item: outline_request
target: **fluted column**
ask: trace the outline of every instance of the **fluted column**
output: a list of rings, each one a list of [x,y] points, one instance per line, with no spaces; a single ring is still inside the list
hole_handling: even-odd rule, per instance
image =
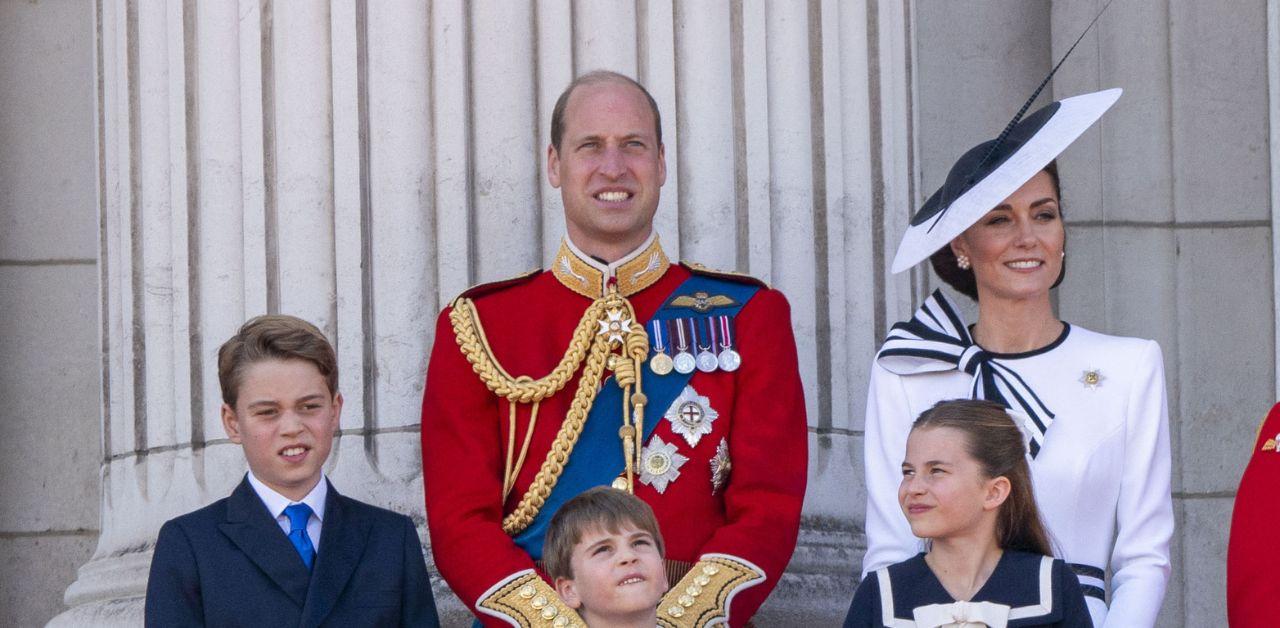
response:
[[[436,314],[460,289],[543,265],[564,231],[558,192],[544,180],[550,112],[559,91],[576,74],[603,67],[635,76],[650,87],[662,111],[669,174],[656,223],[668,250],[679,257],[756,274],[787,293],[792,305],[810,426],[810,480],[800,549],[778,591],[762,612],[761,623],[837,620],[853,588],[852,574],[862,545],[861,430],[867,364],[886,323],[909,311],[918,279],[888,276],[886,267],[910,211],[910,15],[900,3],[866,0],[785,3],[747,0],[724,3],[641,0],[618,12],[613,2],[558,0],[516,3],[332,0],[328,2],[101,0],[97,14],[103,190],[101,311],[106,329],[102,533],[97,551],[67,591],[62,625],[137,624],[155,534],[163,521],[227,495],[244,471],[243,455],[221,431],[215,350],[247,317],[269,312],[296,314],[317,324],[336,343],[346,404],[338,443],[325,469],[344,493],[424,519],[418,439],[422,385]],[[437,597],[446,616],[461,619],[462,607],[437,580]]]

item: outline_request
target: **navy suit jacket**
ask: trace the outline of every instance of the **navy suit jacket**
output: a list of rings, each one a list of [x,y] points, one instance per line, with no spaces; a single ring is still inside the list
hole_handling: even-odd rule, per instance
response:
[[[246,478],[229,497],[167,522],[160,530],[150,570],[145,606],[147,626],[439,626],[438,619],[417,533],[410,518],[339,495],[329,484],[320,545],[312,571],[307,570],[301,558]]]

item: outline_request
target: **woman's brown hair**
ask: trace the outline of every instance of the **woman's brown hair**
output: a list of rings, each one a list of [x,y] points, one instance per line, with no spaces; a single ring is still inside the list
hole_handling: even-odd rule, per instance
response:
[[[966,451],[981,466],[987,478],[1006,477],[1010,484],[1010,493],[998,511],[996,531],[997,543],[1003,550],[1017,550],[1052,556],[1052,548],[1035,500],[1030,475],[1025,437],[1012,418],[1001,405],[990,401],[961,399],[940,402],[920,415],[913,424],[912,430],[946,427],[963,433]]]

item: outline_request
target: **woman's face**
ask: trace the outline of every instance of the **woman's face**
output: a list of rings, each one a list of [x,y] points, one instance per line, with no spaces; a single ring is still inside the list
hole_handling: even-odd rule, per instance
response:
[[[951,245],[955,254],[969,257],[976,280],[980,301],[988,301],[990,297],[1009,299],[1048,298],[1048,292],[1062,271],[1065,230],[1061,217],[1058,196],[1051,174],[1042,170],[953,241]]]
[[[908,439],[898,496],[901,508],[915,536],[930,539],[943,539],[972,536],[995,535],[995,513],[1008,495],[1009,482],[1005,477],[987,478],[978,462],[970,456],[966,448],[967,434],[949,427],[927,427],[912,430]]]

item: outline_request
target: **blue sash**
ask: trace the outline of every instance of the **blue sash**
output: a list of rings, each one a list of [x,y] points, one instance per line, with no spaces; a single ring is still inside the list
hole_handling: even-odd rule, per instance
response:
[[[536,561],[541,559],[545,533],[552,517],[566,501],[592,487],[609,484],[625,470],[618,430],[621,426],[622,390],[611,375],[606,380],[587,416],[583,430],[557,483],[537,515],[527,528],[514,537],[514,541]],[[758,290],[758,286],[702,275],[693,275],[679,286],[667,299],[650,321],[680,318],[736,315]],[[642,376],[643,393],[647,396],[643,442],[647,442],[666,410],[688,383],[694,373],[682,374],[674,371],[662,377],[652,372],[646,359]],[[700,314],[689,308],[670,306],[677,297],[692,295],[698,291],[729,297],[734,303]]]

